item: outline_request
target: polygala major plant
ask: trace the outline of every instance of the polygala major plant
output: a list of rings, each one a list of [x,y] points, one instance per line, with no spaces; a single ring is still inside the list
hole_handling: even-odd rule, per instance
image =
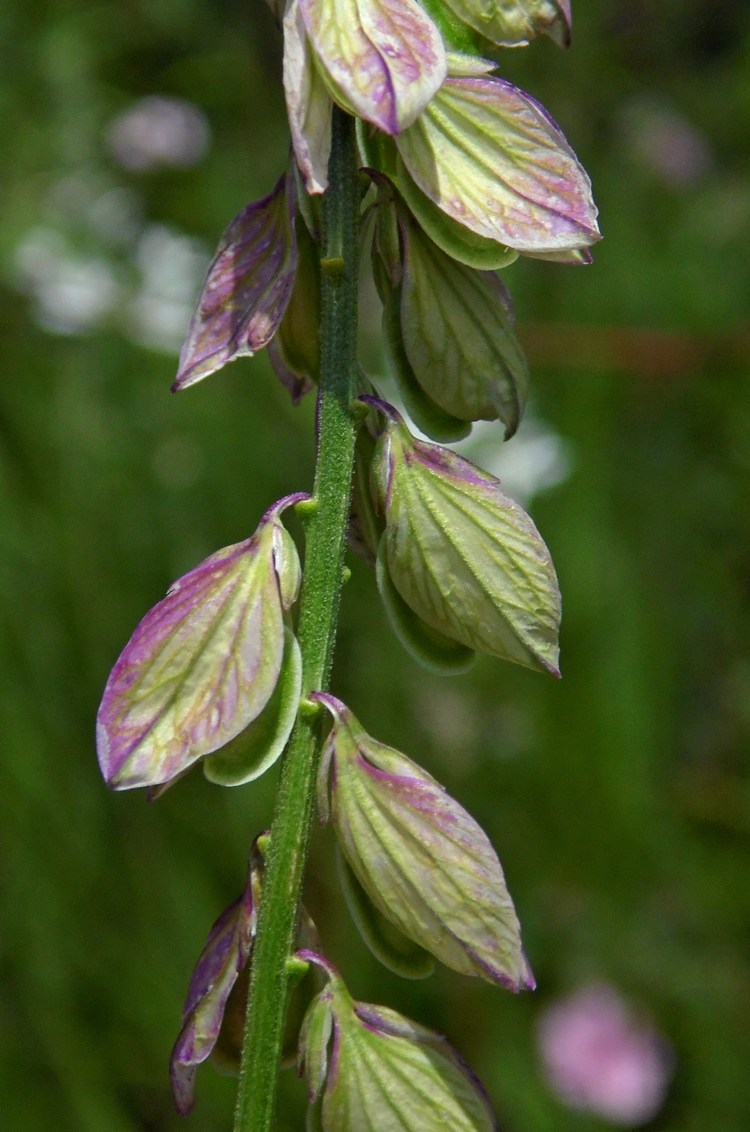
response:
[[[294,157],[268,195],[244,208],[221,237],[187,335],[173,389],[183,390],[237,358],[267,347],[272,366],[294,400],[317,389],[317,460],[311,493],[295,492],[270,505],[252,536],[196,564],[141,621],[111,672],[98,714],[98,754],[103,777],[113,789],[145,787],[154,798],[199,763],[211,783],[246,785],[281,758],[280,783],[271,827],[252,845],[246,890],[216,921],[193,975],[171,1064],[174,1098],[180,1113],[191,1109],[196,1066],[211,1056],[241,1068],[234,1132],[271,1132],[290,993],[305,997],[305,971],[319,981],[295,1040],[309,1095],[310,1126],[329,1132],[424,1132],[447,1128],[477,1132],[496,1126],[480,1083],[444,1038],[386,1007],[355,1002],[324,952],[325,941],[300,903],[314,806],[338,839],[343,890],[366,941],[383,963],[408,976],[429,974],[435,961],[515,991],[535,985],[500,862],[483,830],[425,769],[371,735],[328,689],[347,543],[369,559],[386,616],[407,651],[436,672],[462,671],[478,652],[557,675],[560,602],[553,561],[533,522],[491,476],[442,444],[466,436],[475,420],[494,420],[506,438],[519,426],[527,391],[528,370],[513,329],[512,299],[497,273],[523,255],[569,264],[585,264],[599,235],[589,179],[556,123],[534,99],[497,75],[504,49],[546,35],[564,47],[570,39],[569,0],[362,0],[271,0],[283,37],[283,79]],[[381,301],[384,350],[407,415],[432,442],[417,438],[363,370],[356,355],[357,283],[365,254]],[[293,508],[304,528],[304,565],[283,523]]]

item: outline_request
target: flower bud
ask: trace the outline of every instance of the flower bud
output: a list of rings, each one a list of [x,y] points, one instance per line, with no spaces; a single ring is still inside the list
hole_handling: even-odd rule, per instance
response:
[[[270,194],[244,208],[225,231],[209,268],[181,354],[177,377],[171,389],[178,391],[196,383],[238,357],[252,355],[267,345],[274,336],[290,300],[297,264],[297,248],[294,221],[294,178],[285,173]]]
[[[383,411],[388,421],[377,447],[373,467],[373,487],[385,516],[384,559],[394,586],[407,606],[437,632],[472,649],[558,675],[559,591],[550,555],[530,518],[519,505],[501,492],[498,480],[446,448],[414,439],[395,409],[373,397],[362,398]]]
[[[326,82],[334,99],[346,109],[390,134],[396,134],[411,124],[428,103],[446,77],[446,57],[441,37],[433,22],[415,0],[299,0],[303,21]]]
[[[513,990],[535,986],[521,946],[519,925],[498,858],[480,826],[431,776],[404,755],[370,737],[345,705],[327,693],[315,692],[310,698],[323,704],[335,719],[323,753],[318,783],[318,800],[321,819],[332,821],[345,859],[375,907],[407,937],[454,970],[502,984]]]
[[[330,151],[332,100],[348,112],[395,136],[414,121],[446,78],[446,55],[439,31],[416,0],[369,0],[356,4],[351,0],[289,0],[284,17],[284,87],[295,155],[309,193],[322,193],[327,186],[327,162]]]
[[[505,0],[489,5],[478,0],[437,0],[439,8],[445,8],[457,19],[480,34],[483,38],[496,46],[505,47],[523,46],[539,35],[547,35],[560,46],[568,46],[570,42],[571,13],[569,0]]]
[[[489,240],[526,254],[553,253],[586,247],[600,239],[589,179],[560,130],[540,104],[505,80],[479,75],[449,77],[418,119],[395,140],[405,171],[426,197],[460,225]],[[403,174],[396,184],[408,200],[409,192]]]
[[[159,785],[175,780],[199,759],[218,750],[260,718],[270,701],[277,722],[282,717],[286,735],[274,737],[279,754],[294,721],[299,693],[298,645],[285,636],[285,615],[296,598],[301,577],[295,544],[282,526],[279,515],[288,506],[306,496],[299,494],[286,497],[269,509],[252,537],[215,553],[177,581],[165,597],[142,619],[109,676],[97,718],[97,743],[100,767],[107,784],[116,789]],[[292,689],[285,680],[284,705],[273,700],[286,655],[290,667],[298,672]],[[255,748],[249,777],[256,776],[259,754]]]
[[[442,1132],[493,1132],[497,1126],[482,1085],[442,1036],[387,1008],[353,1001],[337,971],[328,961],[310,951],[301,951],[298,955],[325,971],[329,982],[309,1006],[299,1039],[299,1069],[307,1078],[311,1103],[320,1100],[320,1121],[323,1132]]]
[[[454,261],[430,240],[405,209],[399,208],[399,216],[403,259],[400,285],[393,288],[391,297],[386,299],[384,321],[386,334],[394,321],[393,332],[398,335],[414,381],[437,408],[459,422],[500,419],[505,426],[507,439],[517,430],[528,388],[528,368],[522,351],[513,331],[510,295],[494,271],[480,271]],[[437,435],[417,421],[421,429],[440,441],[444,436]],[[396,366],[397,379],[404,369]],[[408,391],[404,391],[404,400],[409,405]],[[392,315],[389,304],[396,306]]]

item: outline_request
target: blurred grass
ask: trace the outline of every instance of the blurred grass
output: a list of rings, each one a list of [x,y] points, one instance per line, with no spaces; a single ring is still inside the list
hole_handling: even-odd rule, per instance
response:
[[[677,1053],[676,1077],[655,1130],[744,1132],[750,1123],[749,1032],[750,793],[746,758],[750,720],[748,462],[750,423],[747,341],[750,227],[748,11],[739,1],[588,4],[578,0],[575,48],[566,56],[546,44],[509,55],[506,73],[550,107],[593,176],[606,234],[592,269],[577,271],[526,261],[506,274],[534,363],[535,412],[569,444],[571,474],[532,502],[532,512],[554,555],[564,592],[563,682],[483,660],[470,675],[443,683],[415,668],[389,636],[367,567],[356,561],[345,599],[334,685],[370,730],[426,765],[484,823],[504,861],[540,990],[517,998],[442,971],[425,983],[405,984],[379,969],[356,938],[339,903],[326,833],[318,834],[309,901],[330,952],[358,997],[387,1003],[445,1031],[484,1078],[508,1132],[597,1132],[604,1124],[561,1108],[541,1078],[533,1031],[544,1004],[577,983],[604,978],[647,1009]],[[11,0],[0,9],[0,35],[11,48],[0,77],[2,380],[0,387],[0,729],[4,782],[0,794],[0,1113],[12,1132],[227,1129],[234,1084],[206,1069],[199,1075],[197,1111],[183,1123],[172,1112],[165,1067],[192,965],[215,914],[240,891],[248,842],[270,819],[275,775],[235,792],[212,789],[195,773],[151,807],[138,795],[109,795],[98,778],[92,722],[107,672],[135,624],[175,577],[212,550],[248,535],[270,501],[310,485],[312,465],[312,403],[292,410],[262,358],[237,363],[205,385],[170,398],[174,356],[138,345],[124,317],[139,277],[133,249],[138,232],[154,222],[210,245],[241,205],[269,190],[287,156],[276,37],[265,5],[187,0],[133,5]],[[72,253],[105,259],[121,285],[125,306],[80,333],[55,333],[39,324],[38,300],[19,272],[18,248],[39,228],[61,234]],[[196,167],[137,174],[119,168],[105,142],[107,125],[136,98],[153,92],[186,98],[204,110],[213,131],[212,148]],[[710,152],[708,164],[688,181],[667,180],[629,126],[645,107],[665,107],[691,124]],[[133,239],[97,230],[86,202],[122,190],[136,209]],[[287,1074],[281,1131],[301,1126],[301,1087]]]

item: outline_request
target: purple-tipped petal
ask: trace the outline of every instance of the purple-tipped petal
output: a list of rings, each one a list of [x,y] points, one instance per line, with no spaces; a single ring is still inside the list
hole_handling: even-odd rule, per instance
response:
[[[476,975],[514,990],[535,986],[521,946],[519,925],[498,858],[480,826],[430,775],[404,755],[370,737],[345,705],[327,693],[313,693],[310,698],[323,704],[335,719],[321,764],[318,786],[321,813],[333,822],[345,858],[375,907],[404,934],[451,968],[465,974]]]
[[[263,859],[256,838],[252,848],[246,886],[240,898],[227,908],[215,922],[193,973],[186,1001],[183,1008],[183,1025],[170,1057],[170,1075],[176,1107],[181,1114],[187,1114],[192,1107],[194,1079],[197,1066],[210,1056],[219,1037],[227,1001],[240,973],[249,961],[257,922],[257,908]]]
[[[306,29],[336,98],[347,109],[388,133],[396,134],[411,124],[440,87],[446,76],[445,50],[438,29],[415,0],[299,0]]]
[[[398,150],[409,174],[427,197],[453,219],[475,233],[525,253],[558,252],[587,246],[600,239],[589,179],[557,125],[534,99],[500,78],[449,78],[422,115],[397,140]]]
[[[251,538],[215,553],[176,582],[169,592],[141,621],[109,676],[97,718],[97,745],[101,771],[108,785],[116,789],[158,785],[178,777],[197,760],[227,744],[260,714],[275,689],[284,651],[284,614],[296,595],[299,584],[299,566],[295,545],[280,523],[279,512],[304,495],[288,496],[270,509]]]
[[[294,223],[294,180],[289,174],[284,174],[271,194],[247,206],[232,222],[224,233],[211,264],[181,353],[177,376],[172,388],[177,391],[194,384],[238,357],[252,355],[267,345],[275,333],[291,296],[297,264],[297,250]]]

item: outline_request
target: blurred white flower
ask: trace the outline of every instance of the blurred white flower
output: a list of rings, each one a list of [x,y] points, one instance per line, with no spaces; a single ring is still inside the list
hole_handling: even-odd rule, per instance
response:
[[[207,249],[198,241],[180,232],[161,225],[150,225],[143,232],[139,240],[135,258],[142,280],[140,288],[127,308],[128,331],[136,340],[150,347],[172,353],[178,353],[189,324],[196,297],[209,260]]]
[[[36,321],[47,329],[66,334],[85,333],[101,323],[114,308],[120,297],[121,289],[111,265],[104,258],[82,255],[73,250],[63,235],[51,228],[39,227],[28,232],[16,250],[15,263],[18,288],[33,297]]]
[[[539,1049],[549,1083],[564,1103],[573,1108],[594,1113],[614,1124],[626,1127],[637,1127],[650,1121],[661,1108],[672,1073],[674,1059],[671,1049],[650,1023],[634,1011],[613,988],[605,984],[592,984],[583,987],[548,1007],[542,1015],[538,1029]]]
[[[116,160],[125,168],[134,172],[145,172],[162,167],[188,167],[196,163],[205,154],[210,141],[210,128],[206,117],[198,107],[182,99],[164,96],[148,96],[137,100],[112,122],[107,132],[107,143]]]

